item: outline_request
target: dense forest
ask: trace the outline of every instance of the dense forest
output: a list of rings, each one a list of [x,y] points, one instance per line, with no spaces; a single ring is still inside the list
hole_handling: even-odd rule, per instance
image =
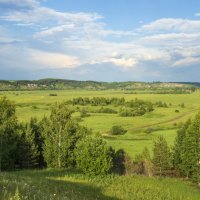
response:
[[[183,83],[179,82],[128,82],[107,82],[85,81],[68,80],[62,79],[42,79],[40,80],[20,80],[16,81],[0,80],[0,90],[4,91],[7,90],[55,90],[76,89],[99,90],[113,89],[126,90],[141,90],[150,92],[155,93],[176,93],[180,94],[185,93],[190,93],[196,90],[200,85],[199,83],[193,83],[187,82]]]

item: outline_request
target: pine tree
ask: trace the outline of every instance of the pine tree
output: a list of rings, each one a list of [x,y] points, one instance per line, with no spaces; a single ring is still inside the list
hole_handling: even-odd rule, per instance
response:
[[[175,141],[175,143],[173,151],[173,163],[176,170],[179,171],[180,174],[183,174],[183,170],[184,166],[182,164],[182,160],[181,155],[183,151],[183,145],[186,135],[186,133],[188,128],[191,124],[191,120],[189,119],[186,123],[182,124],[178,131],[177,130],[177,135]]]
[[[171,155],[170,150],[165,139],[161,134],[160,137],[159,135],[155,141],[154,140],[153,157],[154,173],[160,175],[164,175],[168,174],[168,173],[171,168]]]
[[[151,176],[153,175],[153,166],[151,158],[150,153],[147,147],[146,146],[143,150],[142,154],[136,155],[135,160],[137,168],[136,168],[137,173],[143,174],[150,177]]]
[[[19,134],[20,140],[19,138],[17,149],[18,147],[18,157],[17,164],[18,164],[20,168],[33,168],[38,167],[38,150],[37,146],[35,142],[35,136],[30,126],[30,124],[22,125],[21,123],[21,133]]]
[[[181,169],[183,173],[186,177],[191,178],[196,182],[200,183],[200,113],[198,114],[197,114],[195,118],[192,122],[190,126],[188,127],[185,138],[184,137],[183,145],[181,153],[181,157],[182,161],[181,165]]]
[[[43,125],[44,121],[43,120],[39,122],[38,122],[37,118],[31,118],[30,123],[30,128],[31,128],[34,139],[34,142],[37,149],[37,157],[36,157],[38,165],[36,166],[40,168],[47,166],[46,165],[44,160],[43,151],[44,139],[42,135],[43,129]]]
[[[17,133],[16,135],[17,129],[17,119],[15,113],[15,105],[11,102],[5,97],[4,97],[0,99],[0,171],[14,168],[15,166],[17,146]]]

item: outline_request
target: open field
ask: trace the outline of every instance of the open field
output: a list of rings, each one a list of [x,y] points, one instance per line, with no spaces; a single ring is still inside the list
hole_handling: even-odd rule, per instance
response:
[[[49,200],[58,199],[75,200],[79,199],[84,200],[121,200],[119,199],[128,200],[200,200],[200,190],[188,182],[183,181],[173,178],[149,178],[141,176],[121,176],[89,177],[75,171],[59,170],[55,170],[29,171],[9,172],[0,174],[0,199],[10,199],[15,195],[17,186],[18,188],[20,198],[24,200],[28,199],[41,200]]]
[[[111,145],[117,149],[124,148],[132,158],[138,153],[142,151],[145,146],[151,148],[152,144],[152,139],[159,134],[163,134],[171,146],[172,145],[175,137],[178,124],[185,121],[196,114],[200,108],[200,92],[198,91],[191,94],[128,94],[124,91],[120,90],[90,91],[86,90],[72,90],[58,91],[53,90],[49,91],[16,91],[0,92],[0,96],[6,95],[11,100],[15,102],[17,106],[17,114],[20,122],[28,122],[31,117],[36,117],[41,120],[45,115],[48,116],[50,112],[50,108],[53,103],[67,100],[79,97],[104,97],[108,98],[115,97],[119,98],[123,97],[128,101],[136,98],[154,103],[160,101],[167,103],[168,107],[167,108],[159,107],[154,107],[155,110],[142,116],[132,117],[121,117],[117,114],[95,113],[90,113],[90,117],[83,118],[81,123],[87,127],[92,129],[94,133],[100,134],[104,135],[110,145]],[[108,133],[113,125],[120,125],[127,130],[127,134],[120,136],[109,136]],[[84,107],[89,110],[96,109],[96,106],[79,106]],[[150,134],[144,132],[149,128],[153,130]],[[57,96],[49,96],[49,94],[57,94]],[[179,105],[183,103],[185,105],[183,108]],[[79,116],[79,113],[75,113],[75,116]],[[179,110],[179,112],[175,112],[175,110]],[[119,109],[118,107],[113,109]]]

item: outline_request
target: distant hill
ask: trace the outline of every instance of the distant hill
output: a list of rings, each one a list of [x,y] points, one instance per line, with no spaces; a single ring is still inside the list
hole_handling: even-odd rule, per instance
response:
[[[81,81],[61,79],[54,79],[48,78],[50,79],[30,80],[19,80],[15,81],[9,80],[0,80],[0,89],[1,91],[8,90],[10,91],[15,90],[59,90],[74,89],[97,90],[106,90],[110,89],[123,90],[131,91],[133,92],[137,90],[148,91],[159,93],[186,93],[194,91],[198,88],[200,87],[200,83],[192,82],[136,82],[108,82],[86,81]]]

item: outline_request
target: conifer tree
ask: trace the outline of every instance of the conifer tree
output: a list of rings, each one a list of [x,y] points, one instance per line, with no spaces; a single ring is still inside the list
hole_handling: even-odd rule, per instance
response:
[[[186,135],[187,130],[191,123],[191,122],[190,118],[186,123],[182,124],[177,132],[177,137],[176,135],[175,143],[173,151],[173,162],[175,169],[179,171],[181,175],[183,172],[183,168],[184,166],[182,164],[182,160],[181,155],[183,151],[183,145]]]
[[[16,132],[17,128],[17,119],[15,113],[15,105],[5,97],[4,97],[0,99],[0,171],[3,170],[11,169],[15,167],[16,156],[17,136]]]
[[[153,160],[154,169],[154,173],[160,175],[166,175],[168,173],[171,168],[171,155],[170,150],[168,146],[167,142],[163,136],[161,135],[157,137],[158,138],[154,141],[153,154]]]
[[[182,161],[181,165],[181,169],[183,173],[186,177],[191,178],[196,182],[200,183],[200,113],[198,114],[197,114],[195,118],[192,122],[190,126],[188,127],[185,138],[184,137],[183,145],[181,153],[181,157]]]

